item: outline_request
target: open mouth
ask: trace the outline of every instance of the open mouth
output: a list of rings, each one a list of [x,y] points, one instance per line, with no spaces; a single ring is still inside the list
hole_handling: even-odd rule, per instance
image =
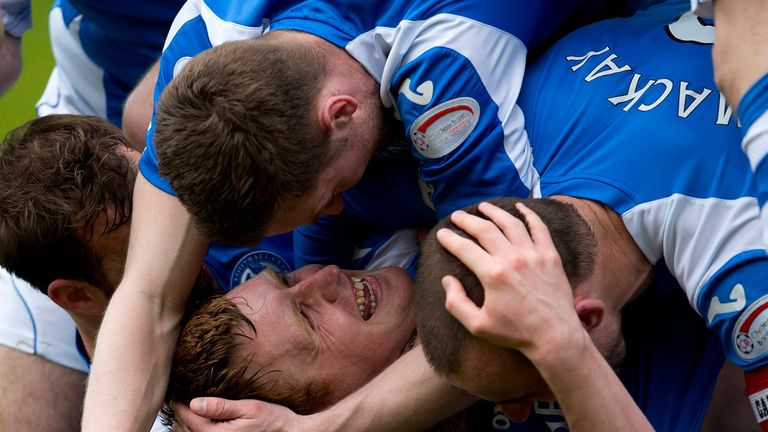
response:
[[[372,317],[376,310],[376,298],[374,294],[372,286],[369,281],[359,277],[351,276],[350,278],[353,283],[353,289],[358,309],[361,316],[366,321]]]

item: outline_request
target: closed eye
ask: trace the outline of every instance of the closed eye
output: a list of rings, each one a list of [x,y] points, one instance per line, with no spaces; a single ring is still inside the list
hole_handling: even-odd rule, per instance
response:
[[[299,311],[301,315],[307,323],[308,324],[310,328],[315,329],[315,326],[313,321],[306,313],[303,308],[299,308]]]

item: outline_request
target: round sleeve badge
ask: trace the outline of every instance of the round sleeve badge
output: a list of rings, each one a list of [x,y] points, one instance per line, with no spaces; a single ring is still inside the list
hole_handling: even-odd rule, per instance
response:
[[[477,125],[480,109],[476,100],[466,97],[462,97],[445,102],[430,109],[415,120],[410,129],[410,135],[412,143],[418,152],[426,158],[437,158],[447,155],[465,141]]]
[[[744,311],[735,324],[732,337],[732,341],[737,353],[742,359],[749,360],[768,352],[768,294],[757,300],[748,308]]]

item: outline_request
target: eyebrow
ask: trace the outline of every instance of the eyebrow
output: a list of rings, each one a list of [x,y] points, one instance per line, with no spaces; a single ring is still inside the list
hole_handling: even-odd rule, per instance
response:
[[[285,287],[287,287],[287,283],[286,283],[284,278],[274,270],[273,269],[269,267],[265,267],[260,273],[264,273],[267,277],[275,282],[276,282]]]

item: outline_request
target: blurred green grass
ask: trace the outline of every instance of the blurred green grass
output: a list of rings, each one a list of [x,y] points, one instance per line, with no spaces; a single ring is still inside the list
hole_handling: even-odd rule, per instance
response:
[[[48,12],[53,0],[32,0],[33,27],[24,34],[22,39],[23,61],[23,68],[20,78],[12,88],[0,97],[0,137],[4,136],[8,131],[35,117],[34,107],[37,100],[44,90],[49,75],[53,67],[54,63],[50,48],[48,25]]]

